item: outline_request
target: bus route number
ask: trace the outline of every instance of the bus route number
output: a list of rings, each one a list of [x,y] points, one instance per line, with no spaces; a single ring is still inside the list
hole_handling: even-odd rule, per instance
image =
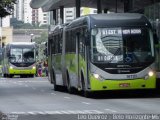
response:
[[[133,79],[137,78],[137,75],[127,75],[127,77],[126,75],[127,79]]]

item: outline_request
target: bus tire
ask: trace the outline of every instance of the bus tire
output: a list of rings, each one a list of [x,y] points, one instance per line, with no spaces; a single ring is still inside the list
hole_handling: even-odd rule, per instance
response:
[[[74,91],[71,85],[68,72],[66,72],[67,78],[66,76],[67,80],[67,89],[68,93],[73,94],[74,92]]]
[[[91,93],[90,92],[86,90],[86,84],[85,83],[83,74],[81,72],[81,76],[82,88],[82,95],[87,98],[90,98],[91,97]]]
[[[160,78],[157,78],[156,81],[156,87],[157,93],[160,93]]]
[[[55,81],[54,84],[54,91],[58,91],[59,89],[58,84],[57,86]]]
[[[20,75],[20,78],[24,78],[24,75]]]
[[[52,72],[51,83],[53,83],[54,89],[54,91],[58,91],[59,89],[58,85],[56,85],[56,80],[54,72]]]
[[[28,75],[28,77],[33,78],[34,78],[34,74],[30,74],[32,75]]]
[[[6,74],[3,74],[3,77],[6,78]]]
[[[9,76],[8,74],[9,78],[11,78],[15,75],[9,74]]]

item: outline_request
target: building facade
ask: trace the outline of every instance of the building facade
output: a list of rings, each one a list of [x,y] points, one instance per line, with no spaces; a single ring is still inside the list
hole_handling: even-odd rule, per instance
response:
[[[75,19],[76,17],[76,8],[74,7],[70,8],[64,8],[64,14],[63,19],[64,17],[64,23],[68,23]],[[85,7],[81,7],[81,16],[83,16],[89,14],[97,14],[97,9]],[[60,23],[60,10],[58,9],[56,12],[57,16],[56,20],[57,18],[56,24],[61,24]],[[49,22],[50,20],[49,24],[53,25],[54,24],[55,24],[53,21],[53,12],[50,12]]]
[[[48,25],[49,23],[49,12],[43,12],[41,8],[39,8],[38,11],[38,21],[40,26],[43,25]]]
[[[17,20],[23,21],[24,23],[37,24],[42,25],[47,24],[49,23],[48,18],[48,13],[42,12],[41,8],[37,9],[32,9],[30,6],[30,1],[32,0],[17,0],[17,4],[14,5],[14,11],[12,17],[17,18]]]
[[[160,3],[155,3],[157,4],[154,4],[150,6],[145,8],[144,10],[144,14],[148,17],[152,24],[154,29],[157,34],[159,40],[160,42]]]
[[[29,4],[31,0],[24,0],[24,5],[23,6],[24,10],[22,11],[24,11],[23,15],[24,19],[23,18],[24,23],[28,23],[32,24],[32,9]]]
[[[4,27],[1,29],[0,38],[0,46],[2,46],[2,47],[9,43],[13,41],[13,28],[11,27]]]

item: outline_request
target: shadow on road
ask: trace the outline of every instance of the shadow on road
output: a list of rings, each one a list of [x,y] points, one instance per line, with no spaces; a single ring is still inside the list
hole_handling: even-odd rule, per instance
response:
[[[160,90],[151,90],[147,89],[149,90],[124,90],[110,91],[106,91],[94,92],[90,93],[90,97],[88,98],[97,99],[120,99],[122,98],[129,99],[138,98],[136,99],[141,98],[160,98]],[[76,91],[78,90],[74,90],[74,92],[72,94],[74,95],[83,96],[83,93],[81,92]],[[67,90],[63,88],[61,88],[57,91],[67,93]]]
[[[91,98],[96,99],[122,99],[120,98],[130,99],[137,98],[135,99],[144,98],[160,98],[160,91],[152,90],[135,90],[137,91],[133,90],[128,90],[126,91],[111,91],[101,92],[97,92],[91,93]]]

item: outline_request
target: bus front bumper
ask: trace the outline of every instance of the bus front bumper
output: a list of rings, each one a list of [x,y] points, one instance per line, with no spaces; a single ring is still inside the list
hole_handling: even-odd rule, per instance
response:
[[[125,80],[105,80],[103,81],[96,79],[93,77],[90,78],[90,88],[91,86],[90,90],[93,91],[97,91],[112,90],[126,90],[133,89],[131,90],[138,89],[155,89],[156,87],[156,76],[154,76],[150,77],[150,78],[146,80],[142,78],[141,79]]]
[[[16,75],[25,74],[36,74],[36,69],[27,69],[23,70],[19,69],[9,69],[9,74],[18,74]]]

